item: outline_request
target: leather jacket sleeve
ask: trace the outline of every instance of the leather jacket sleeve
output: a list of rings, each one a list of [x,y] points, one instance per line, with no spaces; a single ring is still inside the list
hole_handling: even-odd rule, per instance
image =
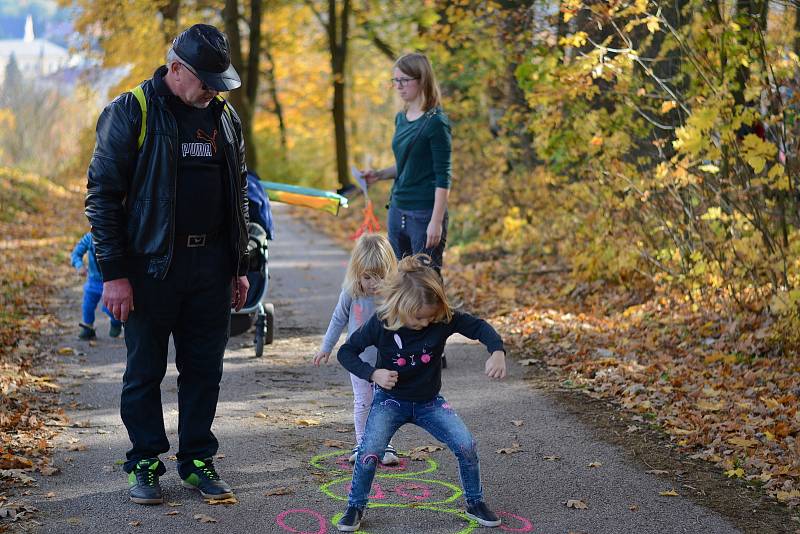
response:
[[[245,149],[245,143],[243,134],[241,120],[231,105],[232,115],[232,121],[238,143],[239,180],[241,204],[240,206],[242,219],[246,228],[249,218],[249,206],[247,182],[247,169]],[[248,239],[246,229],[243,236],[243,246],[240,240],[240,251],[239,264],[237,268],[237,272],[239,276],[246,276],[249,264],[247,252],[247,241]]]
[[[88,170],[87,195],[85,201],[85,213],[90,223],[99,267],[104,281],[108,281],[127,277],[126,247],[125,206],[126,197],[137,160],[137,140],[141,125],[141,112],[132,93],[124,93],[108,104],[99,117],[96,129],[96,143]]]

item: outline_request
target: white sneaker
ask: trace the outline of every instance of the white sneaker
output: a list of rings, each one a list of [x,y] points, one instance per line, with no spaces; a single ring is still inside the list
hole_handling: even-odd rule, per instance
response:
[[[381,460],[381,464],[385,466],[391,466],[398,465],[400,462],[396,451],[394,447],[390,443],[386,448],[383,456]]]
[[[354,464],[356,460],[358,452],[358,446],[356,446],[352,448],[352,453],[349,457],[349,463]]]

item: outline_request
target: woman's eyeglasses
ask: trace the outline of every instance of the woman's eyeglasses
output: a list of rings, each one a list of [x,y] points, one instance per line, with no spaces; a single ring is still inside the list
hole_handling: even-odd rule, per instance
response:
[[[391,82],[394,87],[401,88],[405,87],[409,83],[414,80],[419,80],[419,77],[409,77],[405,78],[391,78]]]

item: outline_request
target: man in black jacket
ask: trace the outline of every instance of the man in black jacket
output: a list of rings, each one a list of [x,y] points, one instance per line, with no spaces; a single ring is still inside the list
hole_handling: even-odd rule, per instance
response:
[[[219,447],[211,428],[217,404],[224,352],[227,341],[231,306],[240,310],[247,296],[246,262],[248,205],[244,144],[239,117],[218,93],[238,88],[242,82],[231,64],[227,38],[213,26],[198,24],[181,33],[173,42],[165,64],[137,89],[120,95],[105,108],[98,121],[94,154],[89,166],[86,209],[104,282],[103,302],[124,325],[128,353],[121,398],[121,415],[132,443],[125,462],[131,500],[142,505],[163,503],[158,477],[166,471],[158,456],[170,449],[164,427],[160,385],[166,371],[169,335],[173,336],[178,374],[178,471],[185,486],[198,489],[206,499],[231,497],[232,490],[216,473],[212,460]]]

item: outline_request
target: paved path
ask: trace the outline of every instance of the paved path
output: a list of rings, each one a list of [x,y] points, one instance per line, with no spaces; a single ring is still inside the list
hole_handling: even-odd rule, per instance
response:
[[[337,297],[348,254],[330,240],[279,208],[276,212],[277,239],[270,248],[271,287],[269,299],[276,304],[276,342],[265,349],[265,357],[255,360],[249,334],[231,339],[226,353],[224,377],[214,430],[221,444],[217,468],[235,489],[240,503],[230,506],[206,505],[199,495],[181,487],[174,466],[174,456],[163,458],[169,471],[161,480],[168,506],[142,507],[128,501],[125,476],[119,467],[129,443],[117,411],[125,358],[124,342],[107,338],[107,322],[100,322],[97,346],[79,345],[69,334],[58,342],[84,352],[74,356],[60,356],[53,372],[59,375],[70,417],[78,426],[67,428],[57,443],[55,463],[62,473],[41,479],[33,498],[40,511],[41,533],[163,533],[323,533],[335,531],[329,520],[342,511],[349,475],[343,452],[329,446],[339,440],[349,448],[352,439],[351,394],[346,372],[335,364],[317,370],[310,364]],[[504,517],[507,532],[565,533],[729,533],[737,530],[723,518],[683,497],[659,496],[671,483],[629,465],[622,450],[594,439],[591,432],[554,403],[521,381],[522,368],[510,363],[510,377],[502,382],[490,382],[482,373],[485,349],[462,338],[452,339],[447,351],[450,367],[444,371],[443,392],[471,428],[479,444],[486,499]],[[456,459],[447,451],[435,451],[427,461],[405,460],[402,469],[380,469],[373,502],[382,505],[368,511],[364,528],[371,533],[465,534],[481,530],[461,516]],[[172,363],[162,387],[167,432],[174,446],[177,442],[176,372]],[[437,442],[416,427],[403,427],[394,441],[401,451]],[[79,286],[62,297],[65,323],[78,323]],[[589,509],[572,509],[562,504],[572,498],[585,501]],[[204,523],[194,517],[197,513],[214,518],[216,523]],[[522,451],[502,455],[497,450],[516,446]]]

